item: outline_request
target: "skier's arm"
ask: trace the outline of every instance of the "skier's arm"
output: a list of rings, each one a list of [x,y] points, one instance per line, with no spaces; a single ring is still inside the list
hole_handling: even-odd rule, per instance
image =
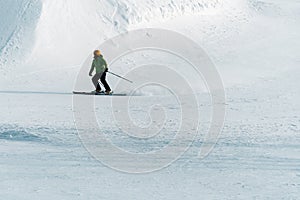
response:
[[[108,72],[108,66],[106,60],[104,60],[105,72]]]
[[[89,72],[89,76],[92,76],[92,74],[94,70],[95,66],[94,67],[94,63],[93,61],[91,68]]]

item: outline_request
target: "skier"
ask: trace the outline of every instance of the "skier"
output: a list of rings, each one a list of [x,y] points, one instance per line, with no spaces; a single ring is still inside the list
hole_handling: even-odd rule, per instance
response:
[[[105,94],[107,95],[112,94],[112,93],[111,89],[106,80],[106,72],[108,72],[108,69],[107,64],[100,51],[101,50],[95,50],[94,53],[94,58],[89,74],[89,76],[93,76],[92,80],[93,83],[96,89],[95,92],[97,93],[101,93],[101,87],[98,81],[100,80],[103,85],[105,88]],[[92,74],[94,70],[95,69],[96,69],[96,73],[94,76]]]

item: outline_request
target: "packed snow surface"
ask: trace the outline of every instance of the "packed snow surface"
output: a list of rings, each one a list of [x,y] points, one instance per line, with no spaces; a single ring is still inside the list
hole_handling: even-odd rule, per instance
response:
[[[0,7],[0,160],[0,199],[162,199],[300,199],[300,93],[299,89],[300,63],[300,5],[299,1],[269,0],[168,0],[164,1],[142,0],[0,0]],[[218,70],[225,86],[226,98],[226,117],[223,130],[213,151],[202,160],[197,155],[203,141],[203,135],[210,122],[211,97],[204,91],[198,91],[200,118],[200,134],[192,143],[191,148],[176,161],[169,166],[153,173],[143,174],[133,174],[121,173],[106,166],[92,157],[84,147],[80,140],[74,122],[71,93],[77,74],[81,68],[86,59],[101,43],[123,32],[142,28],[161,28],[176,31],[192,39],[204,49]],[[114,144],[127,151],[143,153],[163,148],[173,137],[175,127],[180,125],[179,108],[171,97],[145,91],[133,97],[132,120],[145,127],[149,121],[148,108],[161,102],[171,114],[163,133],[148,142],[141,140],[132,140],[114,127],[114,122],[111,118],[111,99],[124,97],[95,97],[95,110],[99,126]],[[112,71],[122,74],[125,69],[140,63],[139,55],[129,55],[109,67]],[[176,62],[167,56],[147,53],[147,60],[161,59],[168,63]],[[114,88],[117,79],[108,74],[108,80]],[[193,84],[202,84],[196,80]],[[104,55],[106,49],[101,49]]]

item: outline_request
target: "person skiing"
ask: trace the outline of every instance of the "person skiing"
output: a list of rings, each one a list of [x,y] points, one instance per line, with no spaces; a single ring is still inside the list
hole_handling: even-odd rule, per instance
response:
[[[94,60],[93,60],[91,68],[89,72],[89,76],[93,76],[92,80],[93,83],[96,89],[95,92],[97,93],[101,93],[101,87],[98,81],[100,80],[103,85],[105,88],[105,94],[109,95],[110,94],[112,93],[111,89],[106,80],[106,72],[108,72],[107,62],[106,62],[101,53],[100,50],[95,50],[94,53]],[[94,70],[95,69],[96,69],[96,73],[94,76],[92,74]]]

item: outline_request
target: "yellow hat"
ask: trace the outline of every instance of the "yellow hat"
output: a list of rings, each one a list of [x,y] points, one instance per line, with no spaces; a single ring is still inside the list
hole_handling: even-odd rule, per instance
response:
[[[99,50],[95,50],[94,52],[94,56],[100,56],[101,55],[101,51]]]

